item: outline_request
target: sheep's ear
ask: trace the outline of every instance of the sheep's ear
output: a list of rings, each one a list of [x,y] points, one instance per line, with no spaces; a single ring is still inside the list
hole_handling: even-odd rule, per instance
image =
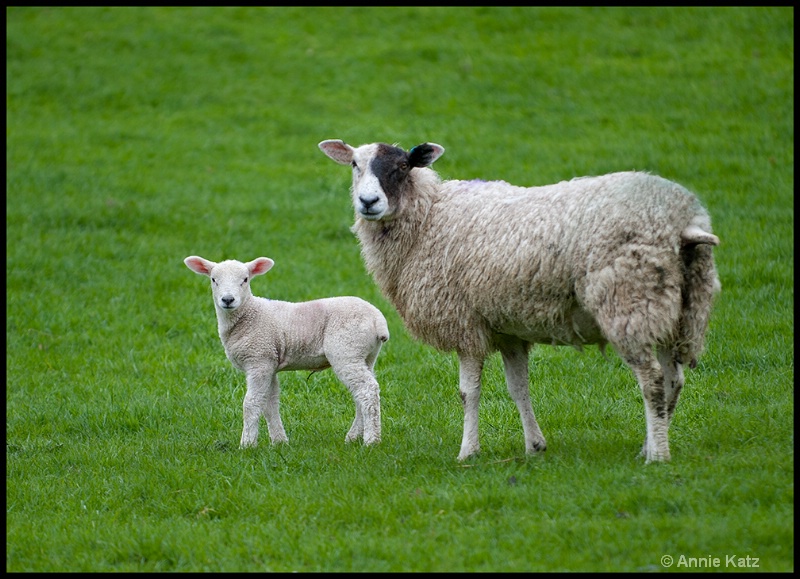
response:
[[[409,164],[413,167],[428,167],[440,157],[444,153],[445,149],[441,146],[435,143],[424,143],[412,148],[409,152]]]
[[[265,257],[260,257],[246,264],[251,276],[256,276],[264,274],[272,268],[275,262],[269,258]]]
[[[184,262],[188,268],[198,274],[205,275],[210,275],[211,270],[217,263],[210,261],[198,256],[190,256],[184,259]]]
[[[348,165],[352,163],[354,149],[341,140],[325,140],[318,144],[319,148],[330,158],[336,162],[344,165]]]

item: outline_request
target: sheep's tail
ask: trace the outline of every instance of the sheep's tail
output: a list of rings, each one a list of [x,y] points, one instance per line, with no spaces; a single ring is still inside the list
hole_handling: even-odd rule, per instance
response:
[[[697,225],[695,224],[689,224],[681,233],[681,238],[682,246],[689,246],[701,244],[706,244],[714,246],[719,245],[720,241],[716,235],[707,232]]]
[[[680,252],[684,267],[684,285],[682,295],[683,302],[676,353],[677,360],[694,368],[704,347],[704,342],[714,297],[721,289],[713,258],[713,246],[719,245],[719,238],[693,222],[681,232],[682,245]]]

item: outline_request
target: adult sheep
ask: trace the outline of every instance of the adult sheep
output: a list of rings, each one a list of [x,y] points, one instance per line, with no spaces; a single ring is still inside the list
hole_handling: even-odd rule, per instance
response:
[[[714,296],[720,289],[711,248],[720,241],[712,232],[709,215],[694,195],[676,183],[643,172],[623,172],[580,178],[540,187],[518,187],[502,181],[443,180],[429,167],[445,150],[436,143],[424,143],[409,150],[377,142],[355,148],[338,139],[319,142],[321,151],[338,163],[352,166],[352,199],[357,217],[353,229],[359,240],[366,267],[414,336],[443,351],[455,351],[459,359],[459,387],[465,414],[459,461],[479,452],[478,409],[483,363],[494,350],[502,354],[508,388],[521,416],[527,454],[546,449],[546,443],[531,407],[528,379],[528,352],[535,342],[558,345],[611,344],[635,374],[643,394],[647,432],[642,452],[647,462],[669,460],[668,428],[684,381],[683,365],[694,367],[703,345]]]

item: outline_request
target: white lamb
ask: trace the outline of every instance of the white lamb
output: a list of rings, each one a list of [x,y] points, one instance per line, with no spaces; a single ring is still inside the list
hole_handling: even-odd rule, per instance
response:
[[[318,147],[335,162],[352,166],[352,199],[357,217],[353,230],[359,239],[365,265],[414,336],[444,351],[455,351],[459,356],[460,392],[466,414],[459,461],[479,452],[478,409],[483,363],[490,352],[499,351],[503,358],[508,389],[520,412],[527,453],[545,450],[546,443],[532,410],[528,380],[528,353],[534,343],[576,346],[610,343],[632,369],[640,385],[645,404],[646,436],[642,452],[648,462],[669,460],[668,429],[684,380],[683,364],[694,366],[703,346],[714,295],[720,290],[711,248],[720,241],[711,231],[710,218],[695,196],[680,185],[646,173],[626,172],[576,179],[546,186],[525,188],[498,181],[442,181],[429,166],[445,152],[442,146],[427,142],[408,151],[380,142],[355,148],[339,140],[325,140]]]
[[[376,307],[357,297],[334,297],[296,303],[268,299],[252,295],[250,285],[251,278],[265,273],[275,264],[272,259],[261,257],[247,263],[231,260],[216,263],[197,256],[190,256],[183,261],[192,271],[210,277],[217,317],[219,334],[227,356],[235,368],[247,374],[247,389],[243,404],[243,427],[241,447],[256,446],[258,437],[259,417],[263,414],[266,420],[271,441],[277,443],[288,441],[279,413],[279,385],[277,373],[286,370],[320,370],[330,367],[351,392],[356,406],[355,418],[345,440],[349,442],[363,437],[364,444],[378,444],[381,434],[379,385],[374,375],[374,365],[383,343],[390,338],[385,318]]]

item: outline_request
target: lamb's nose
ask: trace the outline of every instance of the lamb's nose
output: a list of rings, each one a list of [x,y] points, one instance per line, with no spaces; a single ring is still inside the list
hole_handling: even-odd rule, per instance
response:
[[[231,304],[235,301],[235,297],[225,296],[227,297],[222,297],[221,300],[226,308],[231,306]]]

